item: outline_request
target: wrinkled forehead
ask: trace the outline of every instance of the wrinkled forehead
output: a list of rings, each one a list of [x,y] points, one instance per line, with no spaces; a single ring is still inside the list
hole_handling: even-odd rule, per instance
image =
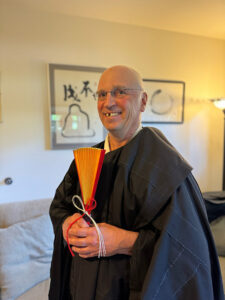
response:
[[[110,90],[115,87],[119,87],[132,88],[138,89],[142,88],[142,80],[140,75],[134,70],[129,68],[123,67],[112,67],[112,68],[105,70],[102,75],[99,81],[98,88],[98,90]]]

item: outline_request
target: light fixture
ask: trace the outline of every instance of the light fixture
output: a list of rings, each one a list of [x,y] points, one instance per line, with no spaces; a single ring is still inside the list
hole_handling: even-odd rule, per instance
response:
[[[214,99],[211,100],[216,107],[222,110],[224,110],[225,108],[225,97],[222,98]]]
[[[212,99],[211,100],[215,106],[223,111],[224,115],[224,140],[223,157],[223,183],[222,187],[224,191],[225,189],[225,97],[222,98]]]

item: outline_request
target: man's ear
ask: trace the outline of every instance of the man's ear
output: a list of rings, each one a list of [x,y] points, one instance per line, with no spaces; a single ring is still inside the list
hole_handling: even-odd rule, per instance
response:
[[[145,111],[146,106],[148,98],[147,94],[148,93],[144,92],[142,94],[141,100],[141,104],[140,111],[143,112]]]

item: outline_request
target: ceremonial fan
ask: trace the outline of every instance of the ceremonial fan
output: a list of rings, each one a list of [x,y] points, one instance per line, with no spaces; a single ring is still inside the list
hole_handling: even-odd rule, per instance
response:
[[[105,150],[96,148],[79,148],[81,149],[74,150],[74,154],[80,185],[81,188],[82,198],[84,205],[89,206],[94,198],[98,182],[99,177],[101,170],[104,157],[105,153]]]
[[[97,231],[99,239],[99,257],[104,255],[105,253],[104,241],[100,230],[98,226],[90,214],[92,210],[96,207],[96,202],[94,198],[102,166],[105,154],[105,150],[96,148],[80,148],[73,151],[80,185],[81,191],[82,199],[77,195],[73,196],[72,201],[75,207],[82,212],[82,215],[70,224],[67,230],[67,243],[72,256],[74,256],[69,244],[68,239],[68,232],[72,225],[81,218],[85,216],[87,220],[87,217],[90,224],[90,219],[95,227]],[[75,203],[75,199],[79,200],[80,207]]]

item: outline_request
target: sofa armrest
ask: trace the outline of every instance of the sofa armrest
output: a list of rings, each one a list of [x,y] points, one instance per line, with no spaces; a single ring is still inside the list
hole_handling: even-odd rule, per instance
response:
[[[53,199],[43,199],[39,200],[33,200],[20,202],[6,203],[0,204],[0,228],[4,228],[17,223],[20,222],[25,221],[30,219],[44,214],[48,214],[50,205],[52,200]]]

